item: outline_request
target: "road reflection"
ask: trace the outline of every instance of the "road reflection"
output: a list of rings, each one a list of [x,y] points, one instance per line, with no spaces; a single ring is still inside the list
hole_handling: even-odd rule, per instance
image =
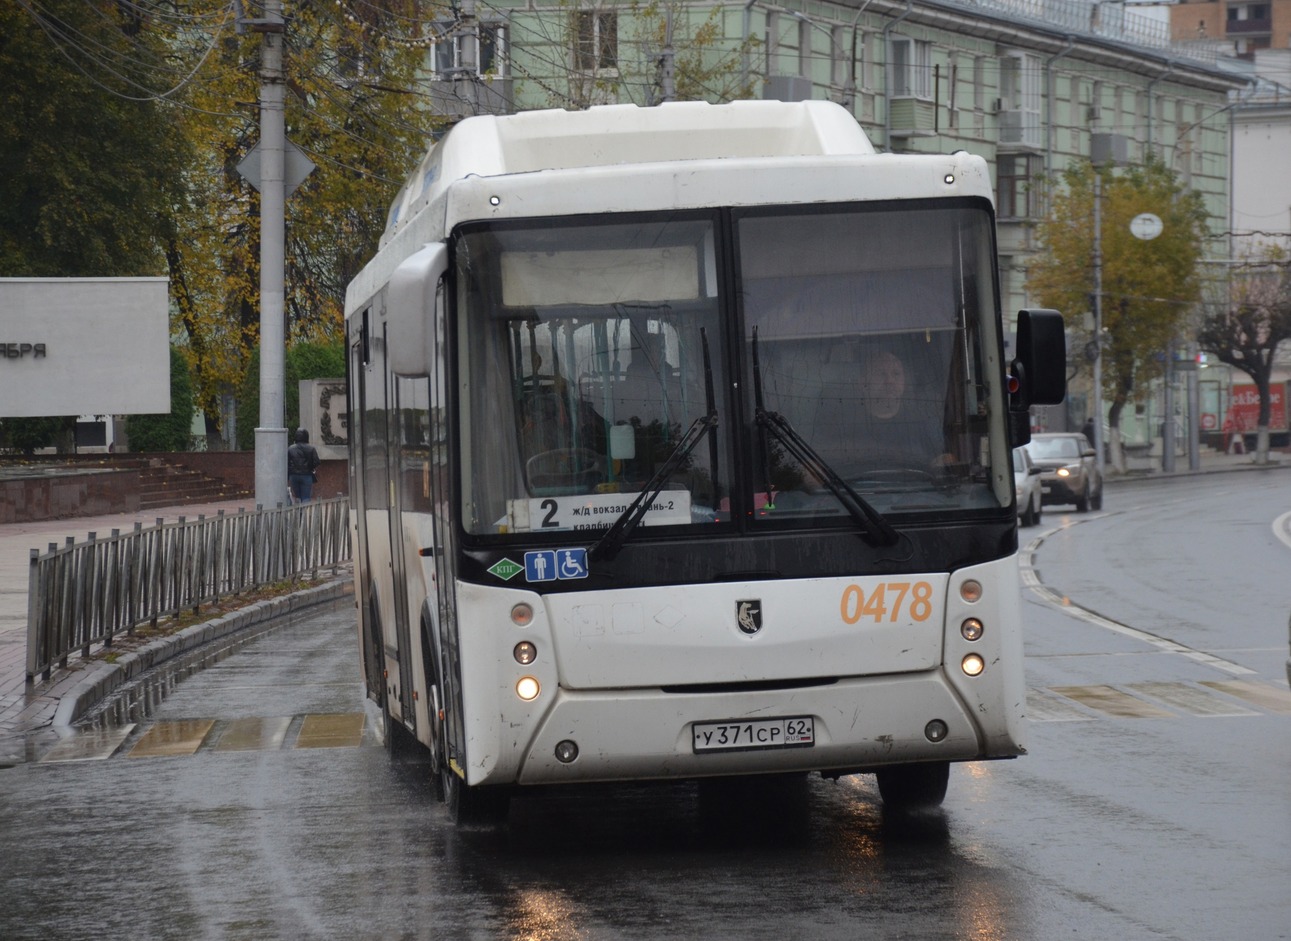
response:
[[[1028,937],[1018,915],[1025,909],[1026,891],[1012,871],[974,841],[958,837],[951,814],[942,810],[912,814],[886,814],[869,777],[844,778],[836,783],[798,776],[754,781],[615,785],[555,790],[517,797],[508,828],[446,831],[450,859],[471,890],[475,904],[489,906],[505,937],[535,941],[613,937],[798,938],[854,938],[863,927],[900,922],[910,937],[967,938],[989,941]]]

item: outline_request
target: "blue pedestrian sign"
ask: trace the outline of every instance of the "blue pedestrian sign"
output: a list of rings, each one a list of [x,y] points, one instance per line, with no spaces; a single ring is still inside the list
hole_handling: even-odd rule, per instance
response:
[[[526,552],[524,557],[525,577],[528,582],[542,582],[556,580],[556,551],[545,550]]]
[[[586,548],[568,548],[570,549],[529,551],[524,554],[524,567],[526,580],[531,583],[558,580],[580,579],[588,577]]]

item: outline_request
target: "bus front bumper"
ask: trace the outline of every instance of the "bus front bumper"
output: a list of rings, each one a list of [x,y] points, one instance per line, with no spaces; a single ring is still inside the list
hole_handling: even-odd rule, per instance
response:
[[[517,750],[515,767],[503,756],[489,769],[476,768],[472,783],[518,783],[522,785],[636,779],[658,779],[800,771],[863,771],[897,763],[1015,757],[1025,753],[1021,737],[1021,703],[1007,715],[973,715],[939,669],[914,675],[844,679],[826,686],[806,687],[796,691],[666,692],[660,690],[560,691],[528,746]],[[766,719],[811,719],[812,744],[784,745],[769,732],[764,745],[703,751],[696,746],[696,725],[711,731],[715,726],[766,725]]]

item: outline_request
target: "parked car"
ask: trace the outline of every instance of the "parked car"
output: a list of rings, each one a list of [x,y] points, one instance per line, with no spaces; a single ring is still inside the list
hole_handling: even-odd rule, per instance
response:
[[[1016,499],[1020,525],[1024,527],[1031,526],[1039,523],[1042,515],[1041,468],[1035,465],[1025,447],[1013,448],[1013,465]]]
[[[1059,504],[1074,504],[1078,512],[1102,509],[1103,481],[1098,470],[1095,450],[1082,433],[1034,433],[1027,448],[1032,461],[1041,468],[1042,503],[1046,505]]]

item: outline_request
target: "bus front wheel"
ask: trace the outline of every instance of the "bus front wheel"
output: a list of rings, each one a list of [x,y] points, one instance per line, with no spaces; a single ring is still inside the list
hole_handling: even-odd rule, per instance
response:
[[[876,771],[876,778],[880,795],[886,807],[896,810],[909,810],[941,806],[947,792],[949,773],[949,762],[941,761],[894,766]]]
[[[503,787],[471,787],[447,765],[442,765],[440,776],[445,805],[453,822],[460,825],[494,825],[504,823],[508,816],[510,804],[510,790]]]

